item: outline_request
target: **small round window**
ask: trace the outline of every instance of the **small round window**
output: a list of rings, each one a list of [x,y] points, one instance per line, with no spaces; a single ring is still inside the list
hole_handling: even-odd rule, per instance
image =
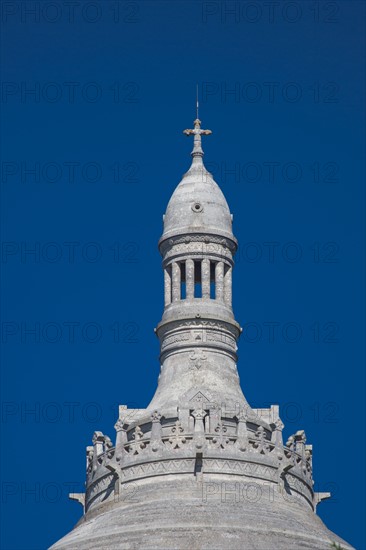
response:
[[[202,212],[203,208],[201,204],[197,202],[195,202],[192,206],[192,210],[197,213]]]

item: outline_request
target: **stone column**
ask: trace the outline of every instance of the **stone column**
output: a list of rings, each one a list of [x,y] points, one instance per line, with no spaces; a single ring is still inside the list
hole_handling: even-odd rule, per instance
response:
[[[173,262],[172,267],[172,301],[174,302],[180,300],[181,296],[181,272],[179,264],[177,262]]]
[[[162,436],[162,428],[160,420],[161,420],[161,415],[156,409],[151,415],[152,426],[151,431],[151,440],[150,442],[152,451],[156,452],[162,444],[161,438]]]
[[[123,419],[119,419],[115,425],[116,433],[116,440],[115,453],[116,461],[119,462],[123,460],[123,457],[125,453],[125,445],[127,442],[127,433],[125,429],[123,429],[124,423]]]
[[[309,463],[311,469],[312,467],[312,461],[313,447],[310,443],[310,445],[305,445],[305,451],[306,457]]]
[[[101,431],[97,431],[93,433],[93,437],[94,455],[97,457],[104,453],[104,435]]]
[[[215,299],[216,299],[222,302],[224,301],[224,263],[221,261],[216,263],[215,270]]]
[[[249,446],[248,437],[247,420],[247,416],[245,410],[241,410],[237,417],[238,418],[237,433],[237,439],[236,444],[242,452],[248,450]]]
[[[273,423],[274,425],[274,429],[272,435],[272,440],[275,444],[277,448],[283,450],[283,438],[282,431],[284,427],[284,425],[280,419],[279,418]]]
[[[92,470],[93,465],[93,461],[94,447],[92,446],[87,446],[86,449],[86,471],[88,475],[91,470]]]
[[[95,432],[94,432],[92,441],[93,443],[93,469],[94,473],[97,470],[98,466],[98,458],[104,451],[104,436],[102,432],[98,431],[97,431]]]
[[[164,303],[165,307],[169,305],[171,302],[171,276],[169,272],[169,268],[166,267],[164,270]]]
[[[231,307],[232,305],[232,270],[231,265],[227,270],[224,276],[224,301],[226,306]]]
[[[202,409],[195,409],[192,413],[193,418],[194,416],[195,421],[193,438],[195,443],[196,448],[199,449],[204,446],[205,438],[205,432],[204,419],[207,413]]]
[[[304,430],[299,430],[295,435],[295,445],[296,445],[295,449],[297,453],[301,456],[303,461],[305,461],[305,448],[306,438]]]
[[[210,297],[210,262],[209,260],[205,258],[202,262],[201,270],[202,274],[202,298],[209,299]]]
[[[186,262],[186,299],[190,300],[194,298],[194,261],[191,259],[187,259]]]

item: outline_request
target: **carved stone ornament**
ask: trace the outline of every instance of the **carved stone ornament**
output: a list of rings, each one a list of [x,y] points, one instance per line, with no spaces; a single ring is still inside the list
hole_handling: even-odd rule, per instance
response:
[[[215,434],[212,440],[212,445],[216,448],[221,449],[225,449],[228,444],[229,444],[230,440],[228,436],[227,435],[227,427],[226,427],[220,422],[215,429]]]
[[[180,422],[181,421],[176,421],[175,425],[171,429],[171,435],[168,440],[171,445],[173,449],[180,448],[186,443],[186,438],[184,434],[184,430]]]
[[[160,422],[162,416],[156,409],[151,415],[151,419],[153,423],[158,422]]]
[[[261,426],[260,425],[255,434],[256,440],[253,444],[253,446],[258,452],[262,454],[266,454],[269,452],[271,448],[268,441],[266,437],[266,433],[263,427]]]
[[[146,445],[142,440],[144,434],[139,426],[136,426],[136,427],[132,436],[133,440],[133,441],[130,442],[129,446],[129,450],[133,455],[137,455],[138,454],[146,447]]]
[[[194,350],[190,355],[189,357],[191,365],[198,369],[199,369],[204,365],[207,360],[207,356],[203,350]]]

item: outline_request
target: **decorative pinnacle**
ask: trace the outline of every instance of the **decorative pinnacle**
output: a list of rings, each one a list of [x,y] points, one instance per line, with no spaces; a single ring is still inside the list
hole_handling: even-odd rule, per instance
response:
[[[192,157],[203,157],[203,152],[201,144],[201,135],[208,135],[212,134],[212,130],[205,130],[201,129],[201,122],[197,117],[194,122],[194,129],[187,129],[182,132],[188,136],[194,134],[194,147],[192,153],[191,152]]]

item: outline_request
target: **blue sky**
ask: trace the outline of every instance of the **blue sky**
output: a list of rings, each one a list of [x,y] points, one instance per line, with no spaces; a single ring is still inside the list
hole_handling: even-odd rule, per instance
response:
[[[81,515],[80,506],[66,499],[70,489],[82,492],[85,475],[85,448],[97,428],[112,436],[118,403],[144,408],[153,396],[159,371],[158,342],[152,330],[162,317],[163,281],[158,245],[166,203],[189,165],[192,143],[182,133],[195,119],[195,87],[199,85],[201,120],[214,133],[204,139],[205,163],[220,184],[234,215],[234,231],[240,243],[234,274],[234,311],[244,330],[240,342],[238,368],[244,393],[253,407],[279,404],[287,435],[304,428],[314,448],[314,473],[317,491],[332,491],[335,497],[319,505],[318,512],[328,527],[358,548],[366,548],[362,526],[364,514],[364,318],[363,314],[364,154],[364,3],[359,1],[317,2],[257,2],[80,1],[72,13],[63,1],[41,2],[2,2],[2,291],[2,549],[7,550],[42,550],[71,529]]]

